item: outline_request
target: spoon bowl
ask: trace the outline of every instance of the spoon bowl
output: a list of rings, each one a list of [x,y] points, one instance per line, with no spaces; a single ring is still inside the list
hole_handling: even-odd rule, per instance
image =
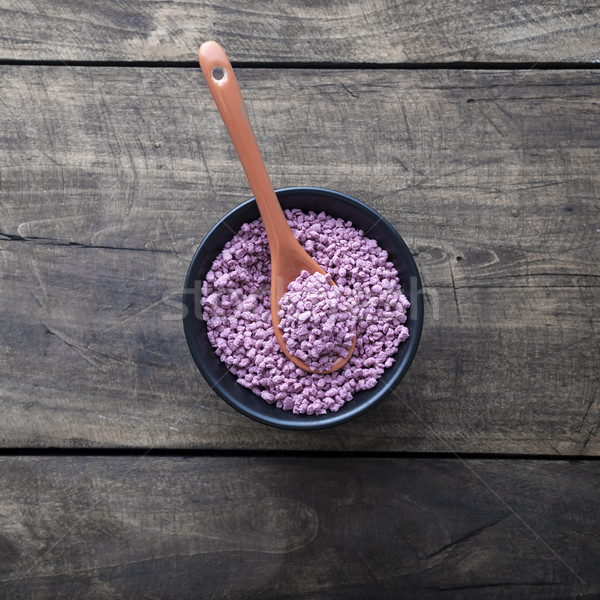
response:
[[[329,373],[342,368],[352,355],[356,341],[356,332],[348,355],[337,359],[327,371],[315,371],[300,359],[290,353],[283,338],[283,333],[279,327],[280,319],[278,313],[279,302],[288,289],[288,285],[298,277],[304,269],[311,274],[318,272],[325,275],[325,271],[308,254],[295,238],[286,220],[270,180],[247,113],[237,81],[229,60],[221,47],[213,41],[203,43],[199,50],[199,62],[211,93],[229,133],[253,191],[268,238],[271,260],[271,313],[275,337],[286,356],[297,366],[308,372]]]

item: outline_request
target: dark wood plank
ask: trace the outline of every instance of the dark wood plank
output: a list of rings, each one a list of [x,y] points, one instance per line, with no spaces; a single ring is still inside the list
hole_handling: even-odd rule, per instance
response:
[[[426,324],[419,352],[411,370],[392,397],[371,412],[339,430],[302,434],[273,430],[242,417],[211,392],[193,364],[184,339],[177,304],[186,264],[175,254],[4,242],[2,291],[6,317],[0,342],[2,433],[2,446],[112,446],[234,448],[352,449],[596,454],[600,451],[598,375],[598,318],[593,309],[600,303],[600,289],[554,288],[430,288]]]
[[[368,598],[492,598],[593,598],[600,592],[600,528],[598,523],[600,472],[599,462],[578,462],[415,459],[184,458],[148,457],[5,457],[0,460],[0,472],[5,483],[1,499],[0,591],[12,600],[56,597],[133,598]]]
[[[595,71],[489,72],[455,71],[363,71],[241,70],[239,76],[275,187],[318,185],[348,192],[381,212],[407,237],[430,286],[598,285],[598,235],[595,217],[598,196],[597,151],[600,114],[596,100],[600,89]],[[0,231],[41,242],[63,242],[175,252],[185,262],[197,243],[219,217],[252,194],[199,70],[35,67],[1,67],[3,110],[0,117],[5,136],[0,147],[2,170]]]
[[[194,61],[200,42],[214,38],[223,43],[234,60],[263,62],[284,61],[403,63],[461,61],[594,61],[598,58],[600,9],[594,0],[579,0],[569,3],[536,3],[513,0],[489,0],[468,3],[451,0],[427,2],[372,0],[366,5],[363,1],[293,3],[241,0],[224,3],[197,0],[105,2],[84,3],[79,0],[65,0],[59,3],[3,0],[0,4],[0,59],[122,61]]]
[[[217,219],[250,194],[222,124],[196,69],[145,69],[5,67],[1,69],[4,137],[0,143],[0,274],[3,332],[0,342],[0,404],[5,424],[0,439],[4,447],[139,446],[225,448],[301,448],[597,454],[600,450],[598,361],[599,239],[597,217],[598,178],[596,160],[600,122],[596,73],[575,71],[516,73],[347,71],[241,71],[238,76],[249,98],[249,109],[276,186],[311,184],[342,190],[370,203],[396,226],[414,250],[428,293],[427,321],[420,351],[398,394],[361,419],[338,430],[298,435],[266,428],[238,415],[208,390],[188,355],[176,304],[194,247]]]

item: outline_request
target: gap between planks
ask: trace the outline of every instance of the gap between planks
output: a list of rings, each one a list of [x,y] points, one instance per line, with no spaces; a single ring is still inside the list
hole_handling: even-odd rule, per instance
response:
[[[338,63],[329,61],[320,62],[310,61],[279,61],[267,62],[245,61],[232,61],[232,68],[249,69],[300,69],[323,70],[429,70],[509,70],[513,71],[544,70],[600,70],[600,61],[573,62],[542,61],[538,62],[492,62],[464,61],[399,63],[355,62]],[[183,69],[200,68],[196,60],[185,61],[112,61],[73,60],[0,59],[0,66],[44,66],[134,68],[179,68]]]
[[[600,461],[600,456],[565,454],[544,454],[464,452],[434,452],[370,451],[329,451],[319,450],[315,451],[289,450],[238,450],[181,448],[177,449],[159,448],[144,449],[140,448],[71,448],[49,447],[47,448],[0,448],[0,457],[38,456],[57,457],[65,456],[100,457],[121,456],[138,457],[227,458],[262,457],[275,459],[282,458],[313,459],[329,458],[334,459],[383,459],[406,460],[420,459],[427,460],[436,459],[464,461],[469,460],[486,460],[495,461],[499,460],[522,461]]]

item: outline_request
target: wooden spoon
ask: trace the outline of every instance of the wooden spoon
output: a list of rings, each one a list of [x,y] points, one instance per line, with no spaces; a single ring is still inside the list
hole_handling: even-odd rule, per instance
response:
[[[287,290],[289,284],[299,276],[302,270],[306,270],[311,274],[318,272],[325,274],[325,270],[309,256],[296,239],[287,222],[271,183],[246,110],[238,84],[229,60],[221,47],[214,40],[203,43],[199,50],[199,62],[212,95],[232,140],[253,192],[267,233],[271,259],[271,311],[273,326],[276,338],[285,355],[297,366],[308,372],[315,372],[300,359],[290,354],[283,339],[281,330],[278,326],[280,319],[278,315],[278,303]],[[338,370],[348,361],[354,350],[356,339],[356,335],[347,357],[341,357],[326,371],[319,371],[319,373],[329,373]]]

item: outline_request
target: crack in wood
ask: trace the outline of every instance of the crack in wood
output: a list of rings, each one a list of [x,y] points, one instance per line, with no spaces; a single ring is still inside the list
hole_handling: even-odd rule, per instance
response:
[[[53,238],[33,236],[23,236],[16,234],[11,234],[0,231],[0,240],[8,241],[27,242],[50,246],[54,246],[71,247],[93,249],[120,250],[127,251],[144,252],[176,255],[178,253],[170,250],[150,248],[101,245],[88,244],[81,242],[70,241]]]
[[[579,432],[582,428],[587,418],[591,408],[600,395],[600,387],[598,387],[592,395],[591,399],[588,404],[579,426],[577,430]],[[585,339],[589,339],[590,335]]]
[[[429,588],[438,591],[463,591],[477,589],[481,589],[503,587],[528,587],[533,586],[556,587],[557,584],[550,582],[497,582],[499,583],[480,584],[476,584],[454,587],[443,587]]]
[[[88,345],[81,345],[74,340],[70,339],[62,333],[45,325],[46,329],[46,333],[55,337],[71,348],[73,348],[84,360],[97,369],[101,371],[105,371],[101,368],[102,362],[96,357],[102,357],[106,359],[115,361],[126,364],[130,364],[134,361],[128,361],[100,351],[91,349]]]
[[[492,522],[486,524],[468,532],[431,553],[426,556],[426,559],[434,558],[449,549],[459,544],[475,537],[487,529],[491,528],[505,520],[507,518],[513,516],[513,512],[509,512]]]
[[[462,322],[461,319],[460,307],[459,306],[457,291],[453,269],[451,260],[449,263],[452,286],[454,297],[455,304],[457,309],[457,320],[459,324]]]

